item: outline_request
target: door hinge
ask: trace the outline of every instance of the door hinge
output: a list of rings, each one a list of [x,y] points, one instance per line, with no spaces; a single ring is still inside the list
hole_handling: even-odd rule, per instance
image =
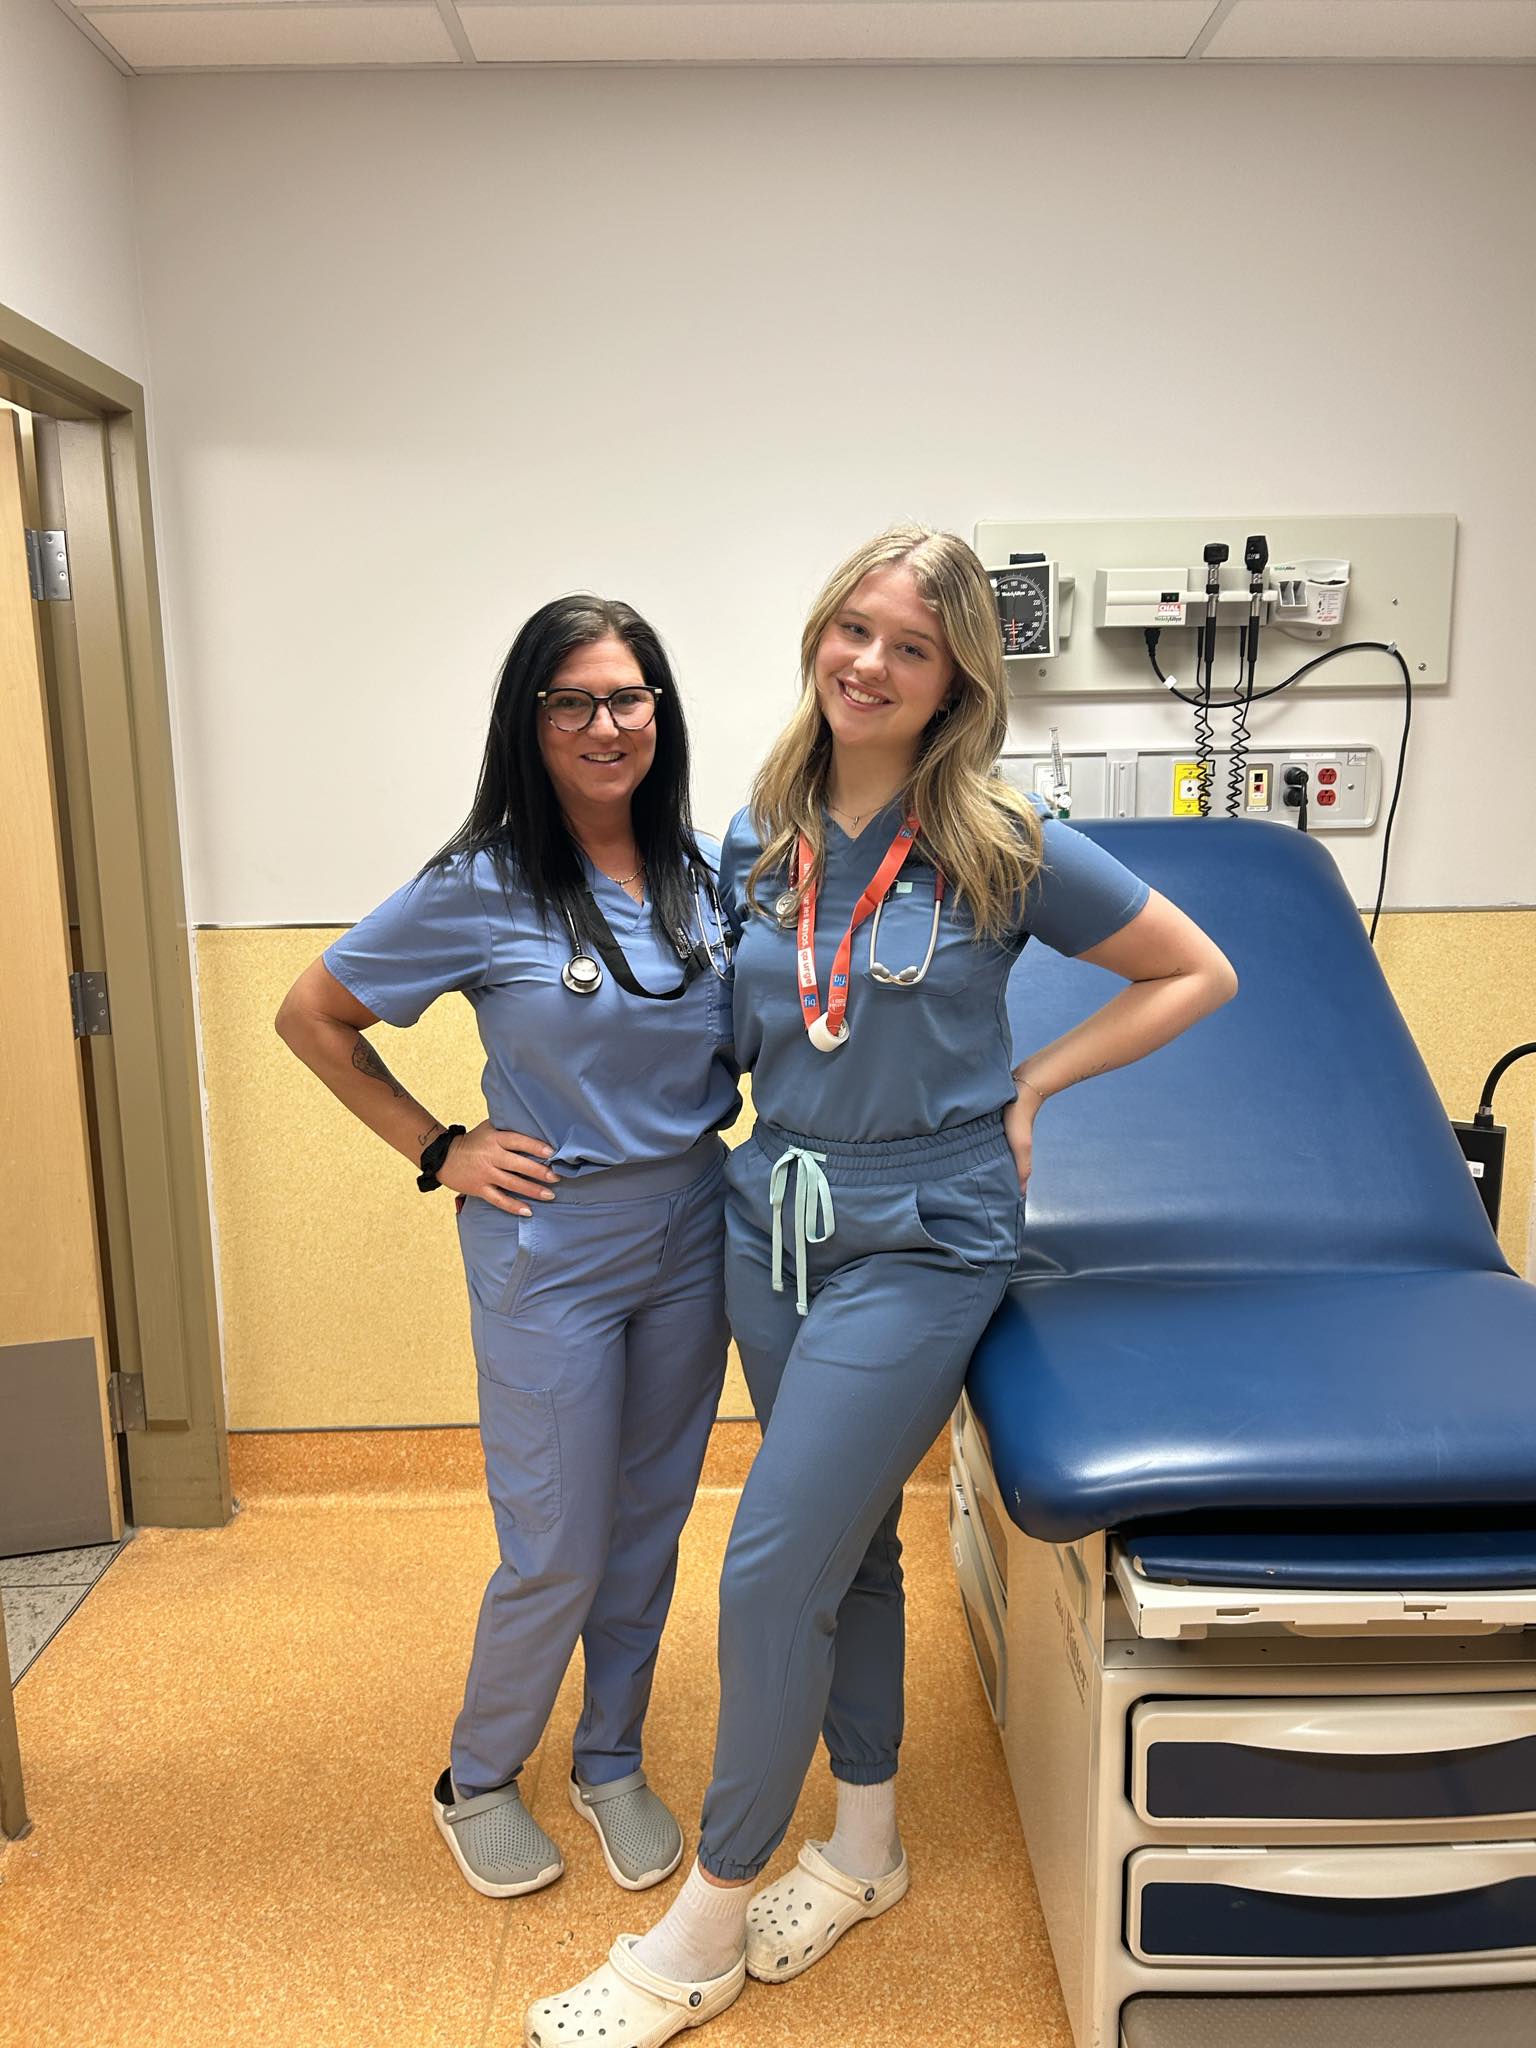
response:
[[[43,530],[25,529],[31,595],[35,601],[69,601],[71,597],[67,536],[63,530]]]
[[[108,1376],[107,1390],[110,1424],[115,1434],[144,1430],[147,1426],[143,1377],[139,1374],[126,1374],[115,1371]]]
[[[71,972],[69,980],[75,1038],[111,1035],[111,1026],[106,973],[101,971],[82,971]]]

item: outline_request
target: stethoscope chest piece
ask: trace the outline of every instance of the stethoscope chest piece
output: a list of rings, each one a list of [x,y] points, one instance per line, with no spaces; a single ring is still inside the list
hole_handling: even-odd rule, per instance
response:
[[[578,951],[561,968],[561,982],[570,991],[580,996],[591,996],[597,994],[603,979],[603,971],[599,962],[589,954]]]
[[[796,899],[794,891],[786,891],[777,898],[773,907],[773,915],[780,928],[789,929],[795,921]]]

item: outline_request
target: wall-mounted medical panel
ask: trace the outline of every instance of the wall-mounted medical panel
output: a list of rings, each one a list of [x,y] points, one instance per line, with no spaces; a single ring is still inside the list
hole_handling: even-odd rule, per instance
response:
[[[1188,1968],[1273,1967],[1536,1958],[1536,1841],[1471,1846],[1332,1849],[1150,1848],[1134,1852],[1126,1866],[1126,1943],[1139,1962]]]
[[[1014,554],[1043,556],[1054,567],[1057,587],[1075,589],[1076,602],[1058,621],[1055,654],[1016,654],[1007,661],[1011,690],[1021,695],[1143,698],[1166,691],[1149,662],[1142,623],[1096,625],[1096,616],[1141,618],[1143,609],[1106,602],[1110,594],[1151,596],[1148,622],[1159,621],[1158,663],[1187,692],[1194,688],[1196,627],[1204,616],[1203,602],[1191,603],[1204,586],[1203,549],[1211,542],[1226,543],[1230,556],[1221,569],[1213,685],[1218,698],[1228,696],[1238,669],[1239,628],[1247,616],[1249,573],[1243,561],[1247,536],[1263,535],[1269,547],[1255,688],[1268,689],[1329,647],[1356,641],[1394,643],[1401,649],[1416,688],[1442,688],[1448,681],[1457,523],[1452,513],[1294,516],[1253,512],[1192,519],[1064,520],[985,519],[975,529],[975,548],[988,569],[1006,568]],[[1298,563],[1348,563],[1347,606],[1338,627],[1298,638],[1295,582],[1279,572]],[[1324,664],[1292,686],[1310,693],[1402,692],[1401,671],[1386,652],[1360,652]],[[1127,571],[1146,571],[1130,587]]]
[[[1274,747],[1251,741],[1234,784],[1229,750],[1213,750],[1208,780],[1208,813],[1300,825],[1304,807],[1290,796],[1304,794],[1307,830],[1317,832],[1372,830],[1380,814],[1383,783],[1381,753],[1372,745]],[[1200,816],[1200,765],[1192,746],[1179,751],[1116,749],[1095,753],[1063,752],[1059,767],[1050,752],[1039,749],[1009,750],[999,759],[1000,772],[1013,784],[1055,806],[1059,784],[1065,788],[1072,823],[1115,817]]]
[[[1448,1821],[1536,1825],[1536,1694],[1431,1699],[1314,1697],[1277,1700],[1190,1699],[1146,1701],[1133,1712],[1131,1732],[1131,1795],[1137,1815],[1152,1827],[1257,1832],[1277,1826],[1354,1832]]]

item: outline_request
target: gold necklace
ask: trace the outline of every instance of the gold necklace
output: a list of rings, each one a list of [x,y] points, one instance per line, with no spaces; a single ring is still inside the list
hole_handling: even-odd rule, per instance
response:
[[[631,875],[622,878],[609,875],[606,870],[599,870],[606,878],[623,888],[628,888],[644,874],[644,865],[643,860],[641,864]]]
[[[869,817],[877,815],[888,807],[900,791],[893,791],[887,798],[873,808],[863,813],[854,813],[832,803],[830,799],[826,799],[826,808],[836,816],[843,817],[856,826]]]

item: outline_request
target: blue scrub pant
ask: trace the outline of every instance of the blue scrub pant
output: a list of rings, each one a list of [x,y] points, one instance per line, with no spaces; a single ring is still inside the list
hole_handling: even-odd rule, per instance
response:
[[[903,1726],[904,1616],[898,1528],[902,1486],[938,1435],[958,1398],[974,1348],[1000,1301],[1016,1264],[1023,1213],[1015,1164],[996,1115],[925,1137],[849,1147],[761,1124],[727,1163],[727,1307],[764,1437],[739,1504],[722,1572],[719,1641],[721,1704],[714,1770],[703,1811],[699,1859],[713,1875],[733,1880],[755,1877],[773,1855],[789,1825],[820,1731],[837,1779],[878,1784],[894,1775]],[[807,1314],[797,1312],[794,1179],[821,1171],[834,1212],[831,1236],[804,1247]],[[777,1177],[782,1191],[783,1291],[774,1291],[773,1163],[798,1150]]]
[[[501,1558],[484,1594],[463,1706],[452,1739],[454,1785],[463,1797],[494,1789],[517,1775],[542,1734],[578,1637],[585,1652],[585,1698],[574,1741],[575,1769],[588,1784],[608,1783],[637,1770],[657,1648],[673,1591],[679,1534],[692,1504],[723,1380],[727,1340],[722,1291],[724,1147],[712,1133],[681,1159],[612,1169],[562,1183],[555,1199],[522,1220],[472,1198],[459,1213],[479,1382],[481,1436]]]

